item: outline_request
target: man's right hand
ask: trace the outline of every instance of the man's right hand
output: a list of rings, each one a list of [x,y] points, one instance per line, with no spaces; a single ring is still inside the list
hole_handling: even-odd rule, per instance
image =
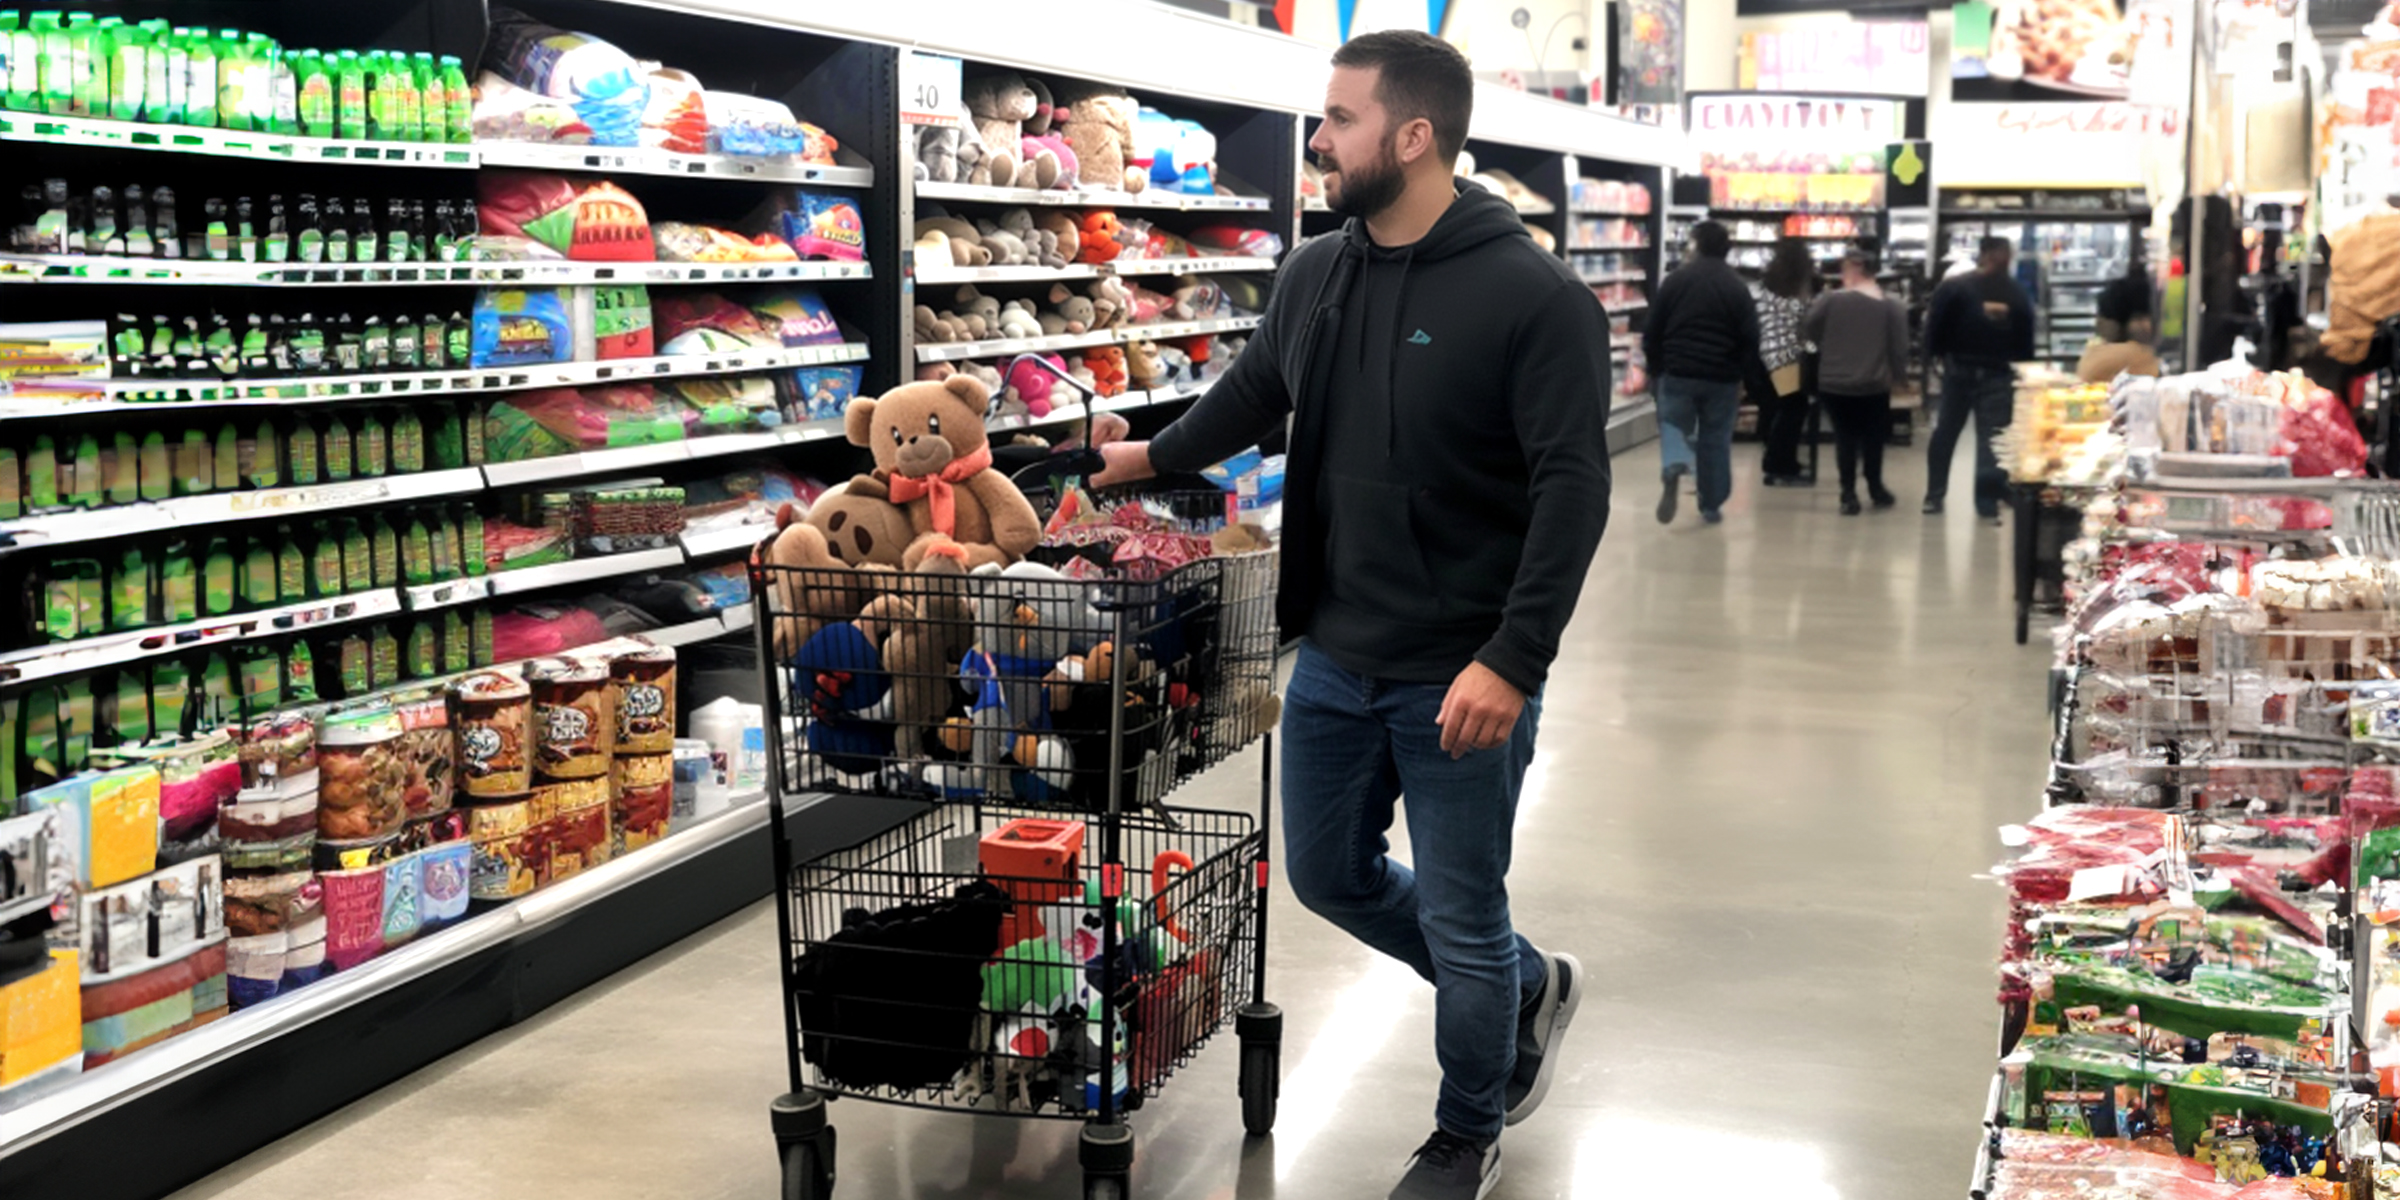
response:
[[[1116,441],[1100,445],[1098,449],[1106,465],[1104,470],[1088,479],[1094,487],[1109,487],[1135,483],[1152,478],[1157,474],[1151,465],[1148,441]]]

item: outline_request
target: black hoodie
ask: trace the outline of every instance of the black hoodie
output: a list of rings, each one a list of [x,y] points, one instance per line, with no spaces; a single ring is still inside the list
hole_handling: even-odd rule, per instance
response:
[[[1605,435],[1610,389],[1608,321],[1593,294],[1556,257],[1537,248],[1507,201],[1463,182],[1456,200],[1421,241],[1409,247],[1376,248],[1359,219],[1292,252],[1248,349],[1199,402],[1151,443],[1151,462],[1161,472],[1197,470],[1250,446],[1291,414],[1279,617],[1287,633],[1307,633],[1336,663],[1360,674],[1404,682],[1446,683],[1474,660],[1530,695],[1544,683],[1606,522],[1611,477]]]

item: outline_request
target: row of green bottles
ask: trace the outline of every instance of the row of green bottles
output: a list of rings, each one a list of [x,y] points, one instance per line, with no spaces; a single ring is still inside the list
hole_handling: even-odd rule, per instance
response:
[[[66,509],[93,509],[216,492],[310,485],[482,465],[483,419],[473,406],[435,404],[392,410],[372,408],[314,416],[306,414],[223,421],[213,432],[206,429],[89,432],[64,438],[40,433],[24,449],[0,444],[0,520]]]
[[[0,106],[19,111],[316,137],[461,144],[471,141],[472,92],[460,58],[427,53],[289,50],[265,34],[175,26],[162,18],[133,23],[83,12],[0,10]]]

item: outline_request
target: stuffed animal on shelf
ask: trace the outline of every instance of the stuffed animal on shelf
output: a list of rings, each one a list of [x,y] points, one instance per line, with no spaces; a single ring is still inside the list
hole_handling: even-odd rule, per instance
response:
[[[1045,298],[1046,307],[1039,313],[1039,329],[1043,335],[1083,334],[1097,327],[1096,307],[1089,297],[1074,292],[1063,283],[1055,283]]]
[[[997,337],[1009,339],[1019,339],[1043,336],[1047,331],[1047,322],[1030,301],[1023,299],[1013,299],[1002,305]]]
[[[872,450],[877,468],[872,476],[853,480],[849,490],[874,495],[874,484],[884,485],[886,498],[904,512],[914,536],[900,556],[903,568],[914,571],[932,554],[950,558],[968,567],[1001,566],[1016,562],[1041,539],[1041,525],[1028,501],[1008,478],[992,467],[985,417],[991,395],[980,380],[960,374],[937,384],[909,382],[877,398],[853,400],[844,414],[848,440]]]
[[[960,149],[964,136],[963,129],[953,126],[926,125],[916,128],[915,176],[919,181],[943,183],[963,182],[970,169],[961,169]],[[980,142],[976,152],[980,159]]]
[[[1025,152],[1028,157],[1045,150],[1057,157],[1060,165],[1059,175],[1053,187],[1063,190],[1072,190],[1080,185],[1080,163],[1070,145],[1056,126],[1056,110],[1052,95],[1040,78],[1027,76],[1024,83],[1035,94],[1035,111],[1022,122],[1022,132],[1026,145]]]
[[[1054,236],[1061,265],[1081,261],[1081,224],[1073,214],[1056,209],[1045,209],[1034,219],[1038,227]]]
[[[1085,352],[1085,364],[1094,376],[1094,390],[1104,397],[1120,396],[1126,389],[1127,379],[1124,347],[1111,345],[1091,348]]]
[[[1169,386],[1189,381],[1196,378],[1189,354],[1173,343],[1159,346],[1158,355],[1164,374],[1162,382],[1156,386]]]
[[[1063,134],[1080,163],[1084,188],[1115,188],[1137,194],[1147,187],[1148,175],[1130,164],[1134,154],[1133,124],[1140,105],[1130,94],[1114,87],[1088,84],[1059,92],[1055,119],[1063,125]]]
[[[946,245],[953,265],[967,267],[987,265],[992,262],[992,252],[983,243],[979,231],[972,225],[955,217],[938,216],[919,219],[912,233],[918,248],[925,248],[931,245]]]
[[[1055,230],[1039,225],[1029,210],[1020,207],[1003,211],[997,225],[1023,242],[1033,263],[1046,268],[1055,269],[1065,267],[1071,259],[1062,254],[1058,236]]]
[[[1113,274],[1101,275],[1087,286],[1087,292],[1095,307],[1095,328],[1118,328],[1130,323],[1132,315],[1133,296],[1123,279]]]
[[[1125,368],[1129,386],[1145,389],[1157,388],[1165,384],[1167,376],[1166,368],[1161,358],[1157,342],[1144,338],[1128,343],[1125,347]]]
[[[1022,122],[1036,113],[1038,106],[1036,95],[1017,72],[1001,71],[968,80],[964,86],[964,98],[978,136],[996,164],[992,173],[994,185],[1047,190],[1055,185],[1062,165],[1054,155],[1037,145],[1035,156],[1026,155]],[[1003,179],[997,164],[1006,159],[1011,164],[1009,178]]]
[[[1034,358],[1021,358],[1013,362],[1006,373],[1005,389],[1002,393],[1005,405],[1022,405],[1027,415],[1036,418],[1046,417],[1059,406],[1055,392],[1061,387],[1060,376],[1070,371],[1065,360],[1054,354],[1044,354]],[[1047,362],[1055,371],[1038,364]]]
[[[1114,263],[1123,255],[1124,247],[1117,237],[1122,231],[1122,224],[1114,212],[1104,209],[1086,211],[1077,224],[1079,251],[1077,261],[1092,264]]]
[[[920,382],[942,382],[957,375],[966,375],[974,378],[985,385],[987,392],[996,395],[1001,391],[1003,384],[1001,372],[987,364],[969,361],[960,363],[940,362],[924,364],[919,367],[916,378]]]
[[[955,296],[956,304],[955,310],[960,316],[972,318],[971,324],[976,331],[975,341],[996,337],[1001,321],[1001,303],[998,299],[982,293],[971,283],[960,286]]]
[[[972,327],[954,314],[936,312],[928,306],[919,304],[913,308],[914,334],[917,342],[930,344],[959,342],[976,340]]]
[[[1031,248],[1017,235],[989,219],[979,219],[974,225],[982,243],[991,252],[993,265],[1029,265],[1035,262]]]
[[[1175,297],[1157,292],[1135,283],[1128,288],[1131,298],[1129,318],[1131,324],[1144,325],[1169,320],[1189,320],[1191,310]]]

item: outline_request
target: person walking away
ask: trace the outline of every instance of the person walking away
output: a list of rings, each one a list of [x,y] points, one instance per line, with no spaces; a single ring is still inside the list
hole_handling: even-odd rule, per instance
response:
[[[1278,620],[1301,640],[1282,712],[1285,866],[1301,903],[1435,985],[1436,1125],[1390,1196],[1404,1200],[1475,1200],[1499,1178],[1501,1130],[1531,1114],[1547,1092],[1563,1034],[1588,984],[1573,955],[1540,951],[1512,928],[1507,885],[1515,808],[1534,747],[1543,687],[1607,520],[1610,484],[1605,425],[1610,389],[1608,321],[1590,288],[1534,243],[1508,201],[1454,177],[1476,86],[1465,58],[1446,41],[1396,29],[1354,38],[1335,51],[1323,123],[1309,144],[1327,170],[1328,203],[1349,218],[1340,234],[1309,240],[1289,255],[1252,343],[1200,401],[1150,441],[1105,444],[1101,486],[1202,469],[1290,422]],[[1385,837],[1403,795],[1413,856],[1406,866],[1387,855]]]
[[[1656,377],[1663,488],[1656,515],[1660,524],[1670,523],[1676,515],[1680,477],[1697,473],[1698,507],[1705,523],[1716,524],[1731,490],[1731,438],[1744,368],[1758,353],[1760,332],[1758,316],[1747,285],[1726,261],[1731,239],[1722,223],[1703,220],[1692,228],[1684,262],[1662,280],[1641,339],[1645,360]]]
[[[1761,282],[1753,297],[1759,324],[1759,361],[1766,389],[1760,395],[1760,431],[1764,440],[1764,485],[1771,487],[1803,486],[1815,482],[1801,466],[1798,451],[1807,419],[1810,398],[1804,386],[1802,322],[1818,289],[1815,264],[1805,240],[1788,236],[1778,239]]]
[[[1922,510],[1928,515],[1941,514],[1957,440],[1971,419],[1976,429],[1974,500],[1980,518],[1996,523],[2007,482],[1991,444],[1992,436],[2009,425],[2013,416],[2014,384],[2012,363],[2033,358],[2033,316],[2030,300],[2010,274],[2012,247],[2005,238],[1984,237],[1979,244],[1975,270],[1947,280],[1937,288],[1929,304],[1926,337],[1928,353],[1943,362],[1942,394],[1928,455],[1928,489]]]
[[[1841,489],[1840,510],[1845,517],[1859,515],[1862,509],[1855,485],[1862,468],[1869,497],[1877,508],[1888,508],[1896,502],[1882,480],[1883,449],[1890,433],[1893,392],[1905,388],[1909,342],[1906,309],[1883,293],[1876,279],[1877,263],[1871,252],[1853,247],[1843,254],[1840,288],[1817,298],[1803,318],[1802,337],[1817,348],[1817,395],[1835,429]]]

